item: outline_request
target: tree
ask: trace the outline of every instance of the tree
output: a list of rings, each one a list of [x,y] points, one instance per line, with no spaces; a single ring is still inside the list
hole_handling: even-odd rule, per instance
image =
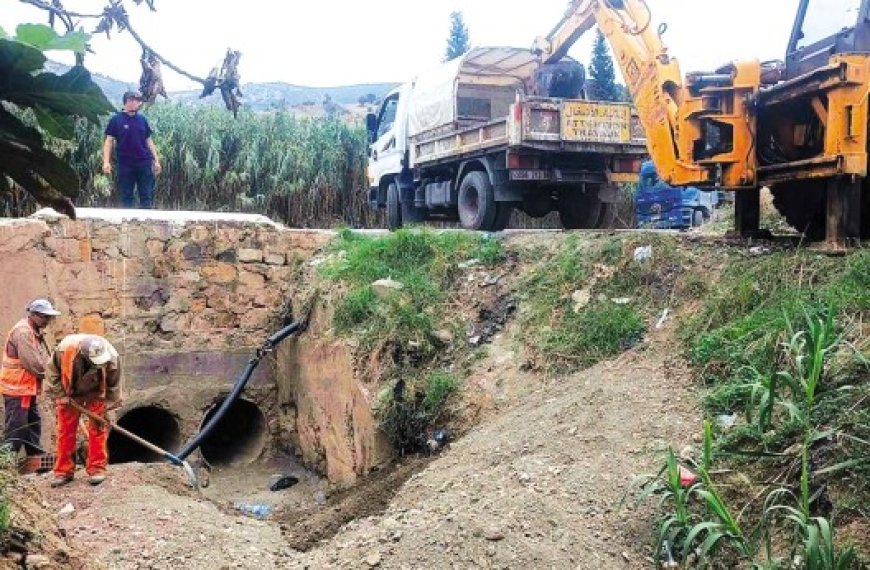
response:
[[[62,75],[42,71],[46,61],[44,50],[70,50],[79,55],[84,53],[88,36],[81,32],[70,32],[61,37],[48,25],[24,24],[17,28],[15,37],[11,38],[0,28],[0,111],[0,203],[15,196],[14,182],[37,201],[75,219],[75,211],[72,200],[79,193],[79,181],[75,170],[48,149],[46,136],[65,141],[74,140],[76,123],[81,118],[98,126],[100,117],[111,112],[113,107],[84,67],[78,64]]]
[[[593,48],[590,69],[591,80],[588,91],[591,99],[603,101],[622,101],[622,91],[617,85],[615,80],[614,65],[604,35],[598,30]]]
[[[468,29],[464,22],[462,12],[455,11],[450,14],[450,31],[447,41],[447,45],[445,57],[443,61],[450,61],[464,54],[470,50]]]

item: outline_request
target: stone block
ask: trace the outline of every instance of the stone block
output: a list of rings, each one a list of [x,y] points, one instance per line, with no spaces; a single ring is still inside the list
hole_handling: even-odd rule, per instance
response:
[[[244,248],[238,250],[238,261],[245,263],[253,262],[258,263],[262,262],[264,257],[263,251],[259,249],[248,249]]]
[[[59,238],[51,236],[45,238],[44,242],[46,246],[54,255],[58,260],[64,263],[78,262],[82,260],[82,254],[81,247],[78,240],[74,239]]]
[[[271,265],[282,266],[286,264],[286,254],[283,253],[267,252],[264,259],[266,264]]]
[[[218,283],[230,283],[235,281],[238,276],[238,270],[234,265],[222,262],[207,263],[200,267],[200,274],[206,279]]]
[[[246,293],[253,294],[258,290],[262,289],[265,285],[265,280],[264,276],[258,273],[242,270],[239,275],[239,287],[244,289]]]

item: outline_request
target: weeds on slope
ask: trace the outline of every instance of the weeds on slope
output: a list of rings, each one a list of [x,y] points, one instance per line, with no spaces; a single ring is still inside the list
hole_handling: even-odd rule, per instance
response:
[[[715,555],[722,562],[739,550],[744,561],[763,568],[788,567],[797,559],[801,568],[852,568],[861,565],[853,553],[834,542],[834,527],[854,522],[867,525],[870,494],[870,381],[866,319],[870,305],[870,253],[859,250],[846,259],[832,259],[801,250],[753,259],[736,260],[710,291],[708,301],[680,329],[688,356],[708,390],[704,403],[709,418],[706,441],[715,435],[715,448],[722,465],[735,473],[728,481],[717,483],[728,500],[742,504],[736,519],[751,529],[738,545],[735,533],[725,533],[721,543],[732,545]],[[680,542],[682,554],[711,554],[716,543],[709,527],[699,528],[693,537],[662,536]],[[701,486],[715,487],[712,476],[701,467]],[[859,544],[868,537],[859,530],[850,538]],[[710,520],[698,515],[689,528]]]
[[[562,372],[590,366],[601,360],[615,355],[638,343],[646,331],[653,326],[665,308],[673,309],[680,303],[703,293],[707,284],[684,270],[684,253],[677,248],[675,237],[647,235],[593,240],[572,236],[554,250],[541,249],[529,251],[524,255],[531,268],[516,290],[521,301],[520,316],[522,327],[529,332],[529,346],[536,366],[551,372]]]
[[[461,263],[492,267],[503,258],[501,242],[475,233],[416,230],[401,230],[385,236],[372,237],[344,230],[331,245],[331,261],[323,265],[321,271],[324,278],[339,281],[345,292],[334,308],[333,326],[337,334],[353,339],[367,353],[386,354],[398,366],[391,372],[392,384],[381,393],[376,408],[382,427],[400,454],[426,448],[432,424],[447,421],[447,400],[458,389],[459,381],[453,375],[434,366],[435,360],[450,338],[465,338],[468,324],[457,307],[464,300],[455,298],[459,278],[462,274]],[[390,280],[389,286],[377,288],[373,285],[380,280]]]

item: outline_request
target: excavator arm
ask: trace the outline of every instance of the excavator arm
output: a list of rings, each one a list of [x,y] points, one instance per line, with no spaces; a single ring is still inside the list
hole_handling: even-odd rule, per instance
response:
[[[647,137],[647,147],[661,177],[673,184],[730,187],[751,186],[755,180],[752,146],[754,126],[745,113],[751,95],[759,89],[760,67],[757,62],[732,65],[713,74],[694,75],[685,86],[677,59],[669,56],[661,38],[666,27],[653,29],[650,12],[644,0],[574,0],[562,19],[546,37],[537,39],[532,48],[544,64],[559,61],[585,32],[597,25],[609,42],[621,69]]]

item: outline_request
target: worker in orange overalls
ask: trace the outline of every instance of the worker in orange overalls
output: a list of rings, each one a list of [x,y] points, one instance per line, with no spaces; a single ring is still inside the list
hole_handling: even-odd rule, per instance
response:
[[[45,367],[49,359],[50,352],[44,337],[44,332],[49,323],[60,314],[47,299],[36,299],[26,306],[27,316],[16,323],[8,334],[4,347],[0,369],[0,392],[4,398],[5,421],[4,442],[16,456],[24,446],[27,458],[38,458],[43,452],[40,447],[41,427],[41,418],[35,397],[41,393]]]
[[[55,350],[46,368],[45,385],[46,395],[55,399],[57,414],[57,453],[51,486],[56,487],[72,482],[75,469],[74,455],[76,448],[76,435],[81,413],[69,404],[71,399],[98,416],[105,417],[106,411],[121,406],[122,390],[122,381],[119,357],[114,347],[103,337],[90,334],[73,334],[65,337]],[[108,462],[107,442],[109,429],[106,423],[87,420],[88,440],[86,470],[90,484],[97,485],[105,481]]]

